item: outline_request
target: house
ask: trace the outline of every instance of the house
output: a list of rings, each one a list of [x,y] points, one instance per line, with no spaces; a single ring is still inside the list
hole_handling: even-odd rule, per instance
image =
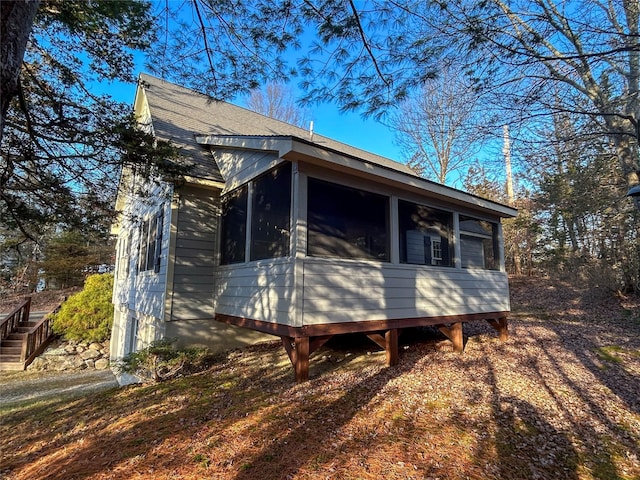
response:
[[[115,314],[110,355],[115,360],[160,338],[177,338],[182,345],[205,345],[215,352],[279,336],[290,356],[298,382],[308,377],[310,354],[334,335],[361,331],[386,350],[389,365],[398,362],[398,332],[409,327],[435,325],[452,340],[457,351],[463,349],[462,324],[471,321],[489,321],[506,339],[509,298],[500,220],[517,215],[515,209],[423,179],[404,165],[221,101],[215,100],[148,75],[141,75],[134,108],[142,124],[158,138],[174,142],[191,169],[179,179],[158,179],[146,182],[130,171],[123,174],[117,201],[120,219],[114,230],[118,237],[114,295]]]

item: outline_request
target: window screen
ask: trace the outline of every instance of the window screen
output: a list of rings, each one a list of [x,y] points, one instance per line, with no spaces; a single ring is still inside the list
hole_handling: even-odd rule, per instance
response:
[[[389,262],[389,197],[315,179],[308,178],[308,255],[360,259],[371,259]]]
[[[496,223],[475,219],[471,217],[460,215],[459,219],[460,225],[460,232],[461,262],[463,268],[482,268],[492,270],[499,270],[500,266],[498,255],[498,227]]]
[[[251,233],[251,241],[250,254],[251,260],[255,260],[288,256],[290,251],[289,243],[290,231],[291,185],[291,163],[287,162],[253,181]]]
[[[400,259],[401,263],[428,265],[453,266],[453,253],[452,236],[453,214],[426,206],[404,201],[398,201],[398,208]]]
[[[246,237],[247,207],[247,186],[243,186],[223,196],[221,200],[222,211],[221,218],[221,264],[241,263],[245,261]]]

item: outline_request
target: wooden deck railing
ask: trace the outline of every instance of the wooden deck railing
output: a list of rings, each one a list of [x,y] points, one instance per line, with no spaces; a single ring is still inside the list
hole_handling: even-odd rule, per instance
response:
[[[23,303],[16,308],[0,321],[0,345],[3,339],[4,340],[18,327],[20,323],[24,323],[28,322],[29,318],[31,303],[31,297],[28,297]]]
[[[0,345],[14,332],[23,334],[19,363],[25,368],[43,351],[53,338],[53,327],[51,318],[51,314],[58,310],[59,306],[49,314],[47,314],[34,325],[30,325],[29,322],[31,303],[31,296],[20,305],[0,321]]]
[[[44,350],[51,340],[53,336],[52,320],[51,319],[50,314],[46,314],[38,323],[29,330],[23,339],[20,362],[23,362],[25,367],[27,366]]]

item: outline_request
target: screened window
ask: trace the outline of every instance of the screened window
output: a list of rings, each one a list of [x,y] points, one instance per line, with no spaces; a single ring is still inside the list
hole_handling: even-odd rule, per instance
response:
[[[162,205],[155,216],[142,222],[139,234],[139,245],[138,268],[139,272],[154,270],[156,273],[160,271],[160,264],[162,248],[163,218],[164,214],[164,205]]]
[[[499,250],[498,227],[496,223],[475,219],[471,217],[460,215],[459,219],[460,223],[460,232],[461,262],[463,268],[480,268],[492,270],[499,270],[500,264],[498,254]]]
[[[315,179],[308,178],[308,255],[318,256],[389,261],[389,197]]]
[[[228,264],[245,262],[246,236],[247,210],[247,186],[245,185],[223,196],[221,200],[222,211],[221,218],[221,264]]]
[[[291,163],[287,162],[253,181],[251,220],[251,241],[250,254],[251,260],[255,260],[281,257],[289,255],[290,249],[289,244],[290,226],[291,192]]]
[[[452,243],[453,221],[453,214],[426,206],[400,200],[398,204],[398,214],[400,243],[400,261],[404,263],[426,265],[453,266],[453,247]]]

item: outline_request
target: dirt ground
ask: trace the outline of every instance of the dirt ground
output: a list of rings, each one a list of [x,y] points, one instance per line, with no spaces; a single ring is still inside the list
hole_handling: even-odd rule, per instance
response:
[[[31,308],[32,311],[38,311],[47,312],[51,311],[69,296],[81,289],[79,287],[70,289],[47,291],[30,294],[15,294],[8,291],[0,292],[0,312],[4,313],[8,313],[21,304],[29,295],[32,299]]]
[[[277,342],[236,351],[221,357],[208,371],[157,385],[117,388],[72,399],[27,402],[0,410],[0,477],[10,480],[43,479],[194,479],[213,478],[222,480],[359,479],[517,479],[636,480],[640,478],[640,299],[592,292],[547,279],[524,278],[511,281],[512,310],[509,341],[499,342],[494,331],[485,322],[465,325],[466,346],[463,355],[442,347],[442,337],[433,329],[408,330],[403,333],[400,365],[385,368],[383,354],[361,337],[336,339],[311,356],[311,381],[296,386],[285,352]]]

